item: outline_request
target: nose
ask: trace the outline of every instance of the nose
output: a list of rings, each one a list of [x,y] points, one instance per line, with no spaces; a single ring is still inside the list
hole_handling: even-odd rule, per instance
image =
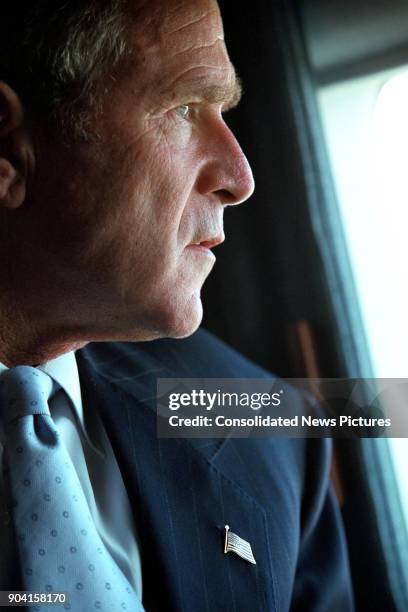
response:
[[[237,205],[248,199],[253,193],[255,186],[251,168],[241,148],[232,132],[220,116],[213,130],[208,132],[205,146],[203,151],[206,161],[199,176],[197,187],[201,194],[215,196],[224,205]]]

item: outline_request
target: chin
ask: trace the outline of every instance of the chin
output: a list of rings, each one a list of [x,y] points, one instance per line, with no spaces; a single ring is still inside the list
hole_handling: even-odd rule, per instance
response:
[[[203,310],[200,293],[193,295],[183,303],[180,299],[174,301],[165,309],[161,308],[155,317],[153,323],[155,332],[152,339],[161,337],[176,338],[184,338],[189,336],[197,330],[201,323],[203,315]]]

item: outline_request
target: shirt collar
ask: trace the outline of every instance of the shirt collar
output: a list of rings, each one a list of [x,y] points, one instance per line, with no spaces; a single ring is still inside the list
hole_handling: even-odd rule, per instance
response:
[[[47,374],[60,385],[61,388],[66,392],[72,403],[76,414],[83,429],[84,423],[83,409],[78,370],[74,352],[71,351],[39,366],[39,369]]]

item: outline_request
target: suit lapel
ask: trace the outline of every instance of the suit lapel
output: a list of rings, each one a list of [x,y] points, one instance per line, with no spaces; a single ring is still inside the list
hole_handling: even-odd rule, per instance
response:
[[[156,416],[152,409],[151,386],[145,387],[143,381],[107,380],[89,359],[80,354],[78,360],[84,405],[92,403],[101,416],[120,467],[134,513],[137,533],[140,540],[142,562],[143,602],[146,610],[199,612],[206,610],[275,610],[275,597],[270,560],[265,510],[239,487],[224,476],[211,459],[220,441],[158,439],[156,433]],[[257,564],[253,566],[233,553],[223,554],[225,524],[229,524],[232,531],[251,543]],[[151,398],[150,402],[138,401],[147,395]]]

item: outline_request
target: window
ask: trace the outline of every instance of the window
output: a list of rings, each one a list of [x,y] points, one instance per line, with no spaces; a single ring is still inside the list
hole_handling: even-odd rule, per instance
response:
[[[319,102],[341,215],[375,376],[381,378],[408,378],[408,136],[408,67],[404,67],[323,87],[319,92]],[[399,438],[388,440],[408,529],[408,440]]]

